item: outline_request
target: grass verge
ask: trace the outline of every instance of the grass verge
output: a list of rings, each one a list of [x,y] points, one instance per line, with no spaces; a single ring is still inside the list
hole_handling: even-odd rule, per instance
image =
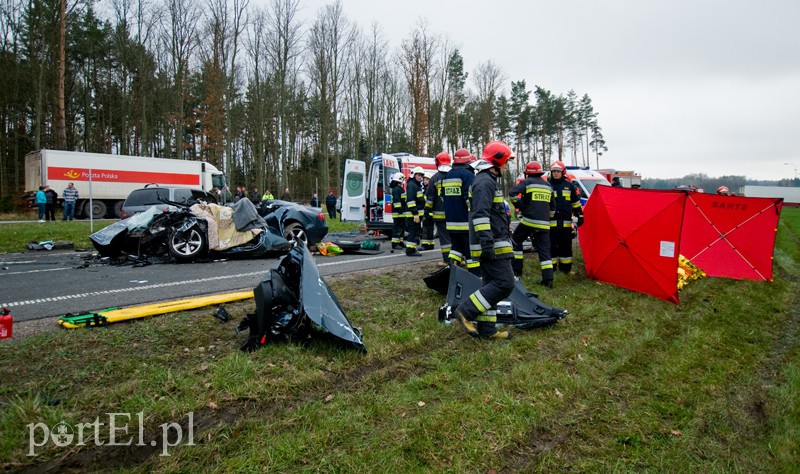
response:
[[[367,356],[324,342],[275,344],[251,355],[237,351],[243,339],[211,316],[211,309],[175,314],[107,328],[41,334],[0,346],[0,459],[6,469],[120,469],[134,472],[211,470],[220,471],[547,471],[794,472],[800,455],[800,309],[798,301],[800,210],[784,209],[775,254],[775,283],[710,279],[694,282],[683,291],[679,306],[584,278],[580,257],[573,276],[557,275],[555,290],[539,289],[543,302],[570,309],[572,314],[552,329],[516,332],[514,340],[499,343],[472,340],[454,327],[440,325],[435,316],[443,297],[426,289],[420,278],[433,270],[432,264],[403,266],[328,280],[350,319],[363,330]],[[163,422],[186,423],[187,413],[194,414],[194,445],[173,447],[165,457],[152,447],[72,446],[60,449],[51,442],[28,457],[28,423],[87,423],[114,413],[131,413],[135,442],[136,413],[142,413],[146,439],[156,436]],[[252,300],[225,306],[236,321],[254,308]],[[524,281],[531,289],[538,280],[530,260]]]

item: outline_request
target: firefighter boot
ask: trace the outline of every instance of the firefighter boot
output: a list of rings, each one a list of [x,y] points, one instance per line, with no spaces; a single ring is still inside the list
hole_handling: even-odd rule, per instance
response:
[[[496,339],[500,340],[505,339],[511,339],[512,335],[510,331],[506,330],[501,331],[496,328],[496,324],[492,322],[488,322],[478,321],[478,334],[481,339]]]
[[[548,288],[553,288],[553,280],[543,280],[540,282],[540,286],[541,285]]]
[[[474,323],[466,317],[463,313],[460,308],[456,308],[455,315],[456,320],[460,323],[465,332],[469,335],[473,337],[478,337],[478,331]]]

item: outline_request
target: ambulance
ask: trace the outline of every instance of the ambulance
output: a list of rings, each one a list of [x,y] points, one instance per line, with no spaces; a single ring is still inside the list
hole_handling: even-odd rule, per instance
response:
[[[346,160],[345,165],[341,198],[341,220],[351,222],[365,222],[368,231],[376,231],[391,237],[392,223],[392,202],[391,191],[389,187],[391,176],[397,172],[401,172],[406,176],[407,180],[411,179],[411,171],[418,166],[432,173],[436,172],[434,159],[430,157],[421,157],[406,153],[383,154],[375,155],[368,163],[358,160]]]
[[[582,206],[585,206],[592,192],[596,186],[610,186],[610,183],[604,175],[587,167],[567,166],[566,177],[571,181],[577,185],[580,196]]]

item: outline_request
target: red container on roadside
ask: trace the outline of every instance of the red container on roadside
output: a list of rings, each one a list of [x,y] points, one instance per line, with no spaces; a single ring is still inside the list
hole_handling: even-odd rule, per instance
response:
[[[2,308],[2,311],[0,311],[0,339],[3,339],[12,337],[13,318],[12,317],[9,310],[6,308]]]

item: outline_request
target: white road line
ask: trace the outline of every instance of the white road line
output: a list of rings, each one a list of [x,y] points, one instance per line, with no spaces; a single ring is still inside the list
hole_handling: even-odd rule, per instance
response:
[[[98,295],[130,292],[185,285],[189,285],[231,278],[231,275],[219,276],[165,283],[138,286],[118,289],[97,291],[77,294],[60,296],[34,300],[0,303],[0,307],[15,307],[36,304],[46,302],[54,302],[76,298],[85,298]],[[334,265],[340,265],[348,263],[371,261],[403,256],[402,254],[395,255],[392,254],[363,258],[346,262],[336,262],[318,263],[316,267],[322,267]],[[261,270],[257,271],[233,275],[236,277],[247,277],[251,276],[264,275],[266,271]],[[67,270],[73,268],[59,268],[61,269],[41,270],[34,270],[27,272],[17,272],[17,274],[22,273],[33,273],[43,271]]]
[[[13,272],[4,272],[0,273],[0,276],[6,276],[24,274],[36,273],[45,272],[49,272],[67,270],[71,270],[74,268],[68,267],[64,268],[43,269],[25,271]]]

